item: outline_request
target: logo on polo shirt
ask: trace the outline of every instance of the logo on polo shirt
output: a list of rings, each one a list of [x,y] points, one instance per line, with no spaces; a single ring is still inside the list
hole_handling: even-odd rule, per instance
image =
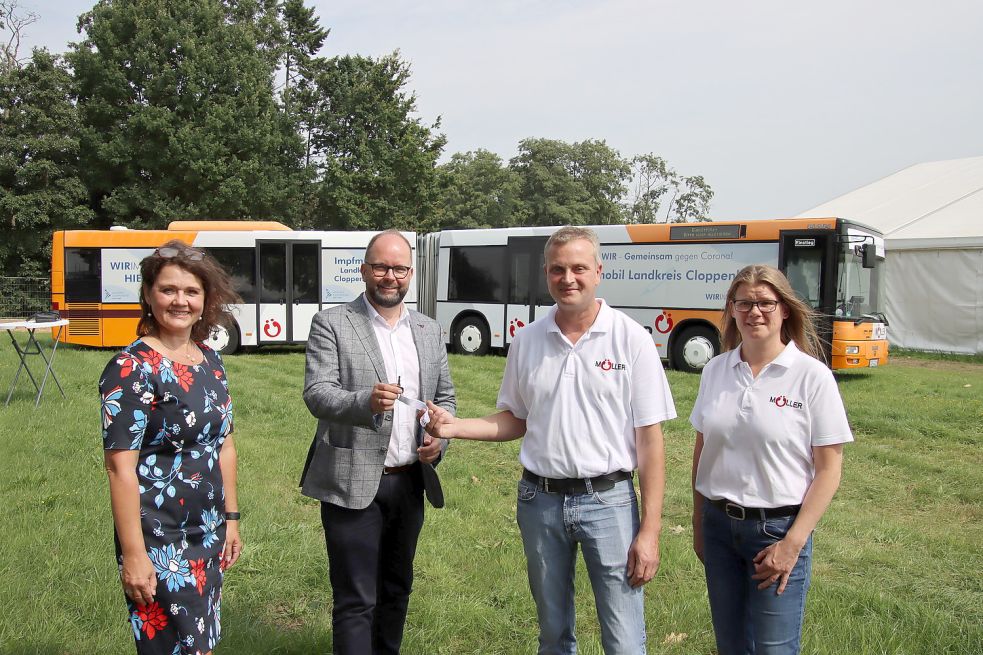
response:
[[[770,397],[769,402],[773,402],[779,408],[787,407],[793,409],[803,409],[803,402],[791,401],[784,395]]]
[[[612,362],[611,360],[606,358],[606,359],[599,361],[595,362],[595,366],[599,368],[604,371],[617,370],[624,370],[627,368],[625,364]]]

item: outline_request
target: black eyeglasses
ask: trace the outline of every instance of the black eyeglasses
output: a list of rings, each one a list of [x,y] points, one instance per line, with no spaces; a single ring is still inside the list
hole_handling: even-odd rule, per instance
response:
[[[182,249],[168,246],[169,247],[161,247],[156,249],[154,253],[163,258],[168,259],[179,257],[183,257],[191,261],[203,261],[204,255],[201,251],[191,248]]]
[[[385,277],[389,271],[392,271],[393,275],[396,279],[405,279],[412,269],[412,267],[399,265],[395,266],[389,266],[384,264],[374,263],[366,263],[366,265],[370,267],[374,276],[378,278]]]
[[[733,300],[732,302],[736,311],[744,313],[749,312],[753,307],[757,306],[762,313],[770,313],[776,311],[779,302],[775,300],[766,300],[754,301],[741,299],[743,300]]]

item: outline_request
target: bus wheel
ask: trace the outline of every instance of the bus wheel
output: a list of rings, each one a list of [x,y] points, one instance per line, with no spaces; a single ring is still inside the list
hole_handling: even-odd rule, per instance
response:
[[[673,342],[672,355],[672,361],[673,367],[681,371],[694,373],[700,372],[707,363],[720,352],[720,348],[718,335],[713,329],[703,326],[695,326],[684,330]]]
[[[483,355],[488,353],[490,345],[490,334],[489,329],[484,320],[475,316],[468,316],[458,322],[455,329],[453,343],[456,353],[468,355]]]
[[[240,342],[238,330],[234,327],[230,329],[223,326],[214,326],[209,336],[205,341],[206,345],[223,355],[227,355],[235,353],[239,348]]]

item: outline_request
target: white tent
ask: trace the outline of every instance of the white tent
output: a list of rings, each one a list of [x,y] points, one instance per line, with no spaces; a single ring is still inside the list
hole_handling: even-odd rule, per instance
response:
[[[884,271],[885,313],[891,323],[888,332],[891,343],[906,348],[963,353],[983,353],[983,156],[915,165],[802,213],[801,217],[842,216],[879,229],[886,238],[887,258]]]

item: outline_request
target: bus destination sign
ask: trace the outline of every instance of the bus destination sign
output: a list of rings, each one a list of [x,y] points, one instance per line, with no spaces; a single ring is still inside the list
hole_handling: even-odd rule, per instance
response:
[[[728,225],[698,224],[679,224],[670,227],[670,241],[683,240],[730,239],[740,239],[743,232],[742,225],[738,224]]]

